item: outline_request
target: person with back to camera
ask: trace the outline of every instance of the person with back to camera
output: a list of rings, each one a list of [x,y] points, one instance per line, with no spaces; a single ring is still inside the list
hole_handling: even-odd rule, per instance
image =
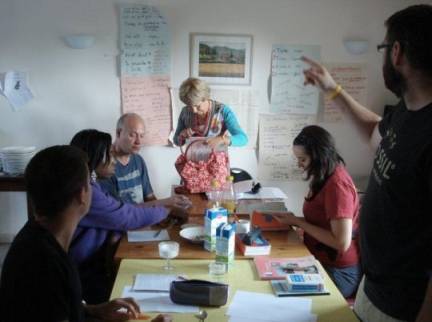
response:
[[[175,220],[180,224],[186,221],[188,217],[181,217],[179,213],[169,212],[176,205],[167,203],[163,206],[145,207],[119,201],[103,191],[96,181],[96,177],[111,176],[114,171],[114,162],[111,153],[111,134],[90,129],[78,132],[71,141],[71,145],[81,149],[88,154],[88,166],[92,176],[91,184],[93,192],[89,212],[79,223],[72,240],[70,251],[71,256],[77,264],[83,286],[83,297],[89,303],[97,303],[108,299],[112,281],[110,277],[106,261],[109,251],[126,231],[156,224],[168,218]],[[108,262],[112,264],[112,258],[108,258]]]
[[[281,222],[296,226],[304,230],[304,242],[309,250],[322,264],[344,297],[349,297],[355,293],[362,276],[357,239],[358,231],[359,198],[354,184],[344,165],[344,161],[337,151],[332,136],[324,129],[318,126],[306,126],[293,141],[293,152],[298,161],[298,166],[306,172],[306,180],[310,179],[309,190],[303,205],[304,218],[296,217],[293,213],[273,215]]]
[[[131,298],[114,299],[108,302],[91,305],[83,303],[81,293],[81,285],[76,267],[69,257],[68,252],[73,235],[79,221],[86,216],[90,206],[92,191],[86,157],[80,149],[70,146],[53,146],[40,151],[30,161],[24,173],[27,193],[35,210],[35,217],[27,222],[14,239],[3,264],[0,286],[0,320],[9,322],[28,321],[36,321],[57,322],[62,321],[81,322],[88,318],[93,318],[104,321],[123,321],[140,318],[139,305]],[[167,315],[160,315],[152,322],[169,322],[173,320]]]
[[[391,15],[385,23],[387,31],[382,43],[376,48],[383,53],[383,74],[386,87],[400,98],[398,105],[382,118],[357,102],[336,82],[322,65],[307,58],[303,59],[311,67],[304,71],[306,83],[314,85],[330,96],[341,109],[347,112],[369,140],[376,153],[366,193],[362,201],[360,216],[360,248],[364,277],[357,292],[354,310],[362,321],[384,321],[389,322],[412,321],[421,322],[432,321],[432,215],[432,58],[432,6],[427,4],[410,6]]]
[[[210,88],[206,82],[197,78],[190,78],[185,80],[181,85],[179,91],[180,100],[187,105],[181,110],[174,138],[174,143],[179,146],[185,145],[187,139],[191,137],[208,137],[207,142],[214,148],[220,145],[231,146],[245,146],[248,141],[247,136],[240,126],[234,113],[231,108],[224,104],[210,99]]]

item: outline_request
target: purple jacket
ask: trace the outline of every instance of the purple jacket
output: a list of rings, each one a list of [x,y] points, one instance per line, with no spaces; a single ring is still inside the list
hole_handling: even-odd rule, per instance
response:
[[[98,183],[92,181],[92,196],[91,205],[88,213],[79,223],[74,235],[69,251],[70,255],[78,266],[85,261],[89,260],[103,245],[111,233],[120,233],[139,228],[155,224],[166,218],[168,214],[164,207],[150,207],[146,208],[120,202],[103,192]]]

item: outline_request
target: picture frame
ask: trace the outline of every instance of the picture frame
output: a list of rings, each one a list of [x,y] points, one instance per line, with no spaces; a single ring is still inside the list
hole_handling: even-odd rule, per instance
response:
[[[196,33],[190,33],[190,73],[192,77],[197,77],[213,85],[250,85],[251,81],[252,51],[252,35],[246,35],[214,34]]]

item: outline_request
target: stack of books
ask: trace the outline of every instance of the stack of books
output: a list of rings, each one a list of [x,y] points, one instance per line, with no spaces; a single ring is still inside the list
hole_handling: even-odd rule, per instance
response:
[[[270,280],[275,295],[280,296],[316,295],[320,295],[329,294],[324,285],[324,281],[319,269],[319,266],[314,256],[307,256],[295,258],[273,258],[266,256],[259,256],[254,258],[254,262],[260,279],[265,280]]]
[[[286,279],[287,274],[319,274],[318,266],[315,257],[311,255],[312,256],[307,256],[295,258],[274,258],[266,256],[262,256],[254,258],[254,262],[260,279],[265,280],[282,280]]]

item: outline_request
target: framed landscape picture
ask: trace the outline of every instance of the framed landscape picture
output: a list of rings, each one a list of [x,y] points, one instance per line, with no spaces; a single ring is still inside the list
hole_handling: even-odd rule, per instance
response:
[[[191,50],[190,58],[191,76],[200,78],[208,82],[209,84],[222,85],[236,84],[241,85],[249,85],[251,81],[251,71],[252,35],[238,35],[208,34],[192,33],[190,38]]]

